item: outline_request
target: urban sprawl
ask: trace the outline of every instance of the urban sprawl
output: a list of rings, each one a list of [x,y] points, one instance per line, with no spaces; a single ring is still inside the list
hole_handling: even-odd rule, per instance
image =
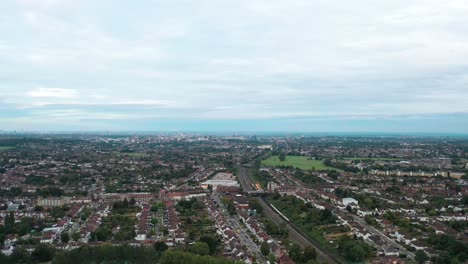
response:
[[[265,136],[246,135],[222,136],[172,134],[0,134],[0,263],[284,263],[468,263],[468,139],[453,137],[355,136]]]

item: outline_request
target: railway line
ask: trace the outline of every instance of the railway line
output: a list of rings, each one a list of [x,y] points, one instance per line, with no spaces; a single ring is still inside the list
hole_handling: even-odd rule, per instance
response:
[[[345,263],[333,254],[325,250],[320,244],[308,237],[305,233],[292,223],[291,223],[289,219],[275,207],[264,197],[256,197],[264,209],[265,214],[276,224],[279,225],[282,223],[286,223],[286,226],[288,230],[290,240],[295,243],[303,247],[312,246],[317,252],[319,260],[326,263],[334,263],[338,264]],[[255,186],[250,174],[251,172],[249,166],[240,166],[238,171],[239,173],[238,177],[240,182],[241,186],[245,192],[249,192],[256,191],[254,187]]]
[[[315,248],[318,254],[320,259],[321,259],[327,263],[336,263],[341,264],[346,262],[343,261],[334,254],[325,249],[317,242],[312,239],[293,223],[288,218],[269,202],[266,198],[263,197],[258,199],[262,200],[261,204],[266,206],[270,208],[272,212],[275,212],[286,224],[290,233],[290,237],[296,239],[300,245],[304,247],[309,245]]]

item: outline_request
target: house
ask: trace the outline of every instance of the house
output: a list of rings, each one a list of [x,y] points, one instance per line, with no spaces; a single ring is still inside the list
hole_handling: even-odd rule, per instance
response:
[[[5,249],[9,248],[15,244],[18,240],[18,235],[16,234],[10,234],[6,236],[4,243],[4,247]]]
[[[241,192],[241,188],[237,186],[218,186],[215,191],[219,193],[228,194],[234,194],[239,193]]]
[[[283,252],[278,258],[278,263],[281,264],[294,264],[296,263],[292,260],[290,258],[287,254]]]
[[[40,243],[48,244],[52,244],[55,239],[57,239],[57,233],[53,231],[48,231],[44,233],[43,234],[41,238]]]
[[[295,186],[288,185],[284,185],[275,189],[275,191],[276,191],[282,195],[294,195],[296,193],[297,189]]]
[[[357,212],[358,216],[363,217],[367,216],[368,215],[372,215],[375,213],[371,211],[366,211],[358,210]]]
[[[342,200],[342,204],[345,206],[349,206],[347,205],[354,206],[358,206],[359,204],[359,202],[353,198],[343,198]]]
[[[423,244],[417,241],[413,242],[409,245],[412,246],[414,248],[416,249],[414,250],[425,250],[426,248]]]
[[[248,209],[249,207],[249,203],[247,199],[245,197],[236,195],[233,199],[234,203],[235,204],[237,208],[242,209]]]
[[[179,231],[178,233],[177,231],[174,237],[174,239],[175,243],[180,244],[186,243],[185,242],[185,235],[184,233]]]
[[[140,215],[139,223],[138,223],[136,232],[137,236],[134,238],[137,240],[142,241],[146,239],[148,231],[148,227],[149,217],[150,206],[149,204],[145,204],[142,209],[142,211]]]
[[[363,228],[356,228],[358,229],[354,229],[353,232],[355,233],[356,237],[361,238],[364,240],[369,240],[369,238],[373,235],[365,229]]]
[[[14,249],[14,248],[11,244],[10,246],[6,246],[2,248],[1,252],[5,255],[8,256],[12,254]]]
[[[13,204],[9,204],[7,210],[7,212],[17,212],[19,209],[20,205],[19,204],[15,204],[11,203]]]
[[[385,247],[383,247],[383,254],[386,256],[399,256],[399,250],[393,247],[387,246]]]

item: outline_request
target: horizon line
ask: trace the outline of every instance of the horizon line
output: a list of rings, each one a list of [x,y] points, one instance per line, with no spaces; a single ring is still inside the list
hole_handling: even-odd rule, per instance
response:
[[[6,135],[7,134],[144,134],[167,133],[184,133],[215,134],[230,134],[234,135],[238,134],[247,135],[281,134],[310,135],[352,135],[356,136],[363,135],[371,135],[390,136],[394,135],[403,136],[407,135],[410,136],[432,136],[430,137],[439,136],[459,136],[468,137],[468,133],[440,132],[391,132],[361,131],[362,132],[345,131],[341,132],[337,131],[323,131],[319,132],[313,131],[245,131],[240,130],[238,131],[233,130],[229,131],[223,130],[180,130],[174,129],[172,130],[138,130],[134,131],[130,130],[56,130],[0,130],[0,134]]]

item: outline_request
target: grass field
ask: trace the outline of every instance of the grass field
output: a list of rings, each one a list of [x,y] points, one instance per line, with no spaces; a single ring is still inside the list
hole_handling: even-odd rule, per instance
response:
[[[309,160],[308,157],[300,156],[287,156],[285,161],[283,161],[283,162],[279,160],[279,156],[271,156],[267,159],[262,161],[262,164],[266,166],[291,166],[304,170],[308,170],[313,168],[314,166],[316,170],[326,170],[328,169],[333,170],[337,170],[336,168],[330,167],[325,165],[322,160]]]
[[[7,146],[0,146],[0,151],[5,151],[15,149],[15,147]]]

